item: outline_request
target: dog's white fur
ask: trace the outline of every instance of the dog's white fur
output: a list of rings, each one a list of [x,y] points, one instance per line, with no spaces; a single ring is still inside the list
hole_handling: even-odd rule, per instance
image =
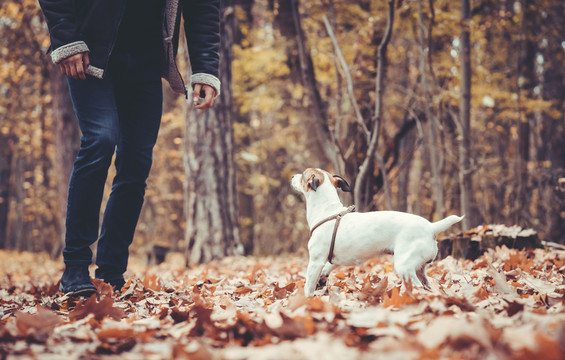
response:
[[[358,264],[384,253],[393,253],[394,268],[399,277],[405,281],[410,281],[415,286],[430,287],[425,272],[426,265],[436,257],[438,250],[436,235],[464,218],[452,215],[442,220],[432,223],[422,217],[407,213],[392,211],[377,211],[364,213],[349,213],[342,218],[337,232],[332,263],[327,262],[335,220],[329,221],[315,229],[308,243],[309,259],[305,287],[305,296],[312,296],[321,275],[325,277],[337,266]],[[320,169],[308,168],[301,174],[297,174],[292,177],[291,183],[292,187],[303,194],[306,200],[307,219],[310,229],[321,221],[346,209],[338,198],[337,187],[350,192],[349,185],[341,178]]]

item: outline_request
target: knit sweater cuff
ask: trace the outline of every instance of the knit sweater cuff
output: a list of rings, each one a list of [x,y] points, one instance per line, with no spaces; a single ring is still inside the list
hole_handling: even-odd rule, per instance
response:
[[[77,41],[61,46],[53,51],[52,50],[51,56],[53,63],[57,64],[69,57],[75,55],[79,53],[88,52],[89,49],[86,43],[82,41]]]
[[[216,92],[216,98],[218,95],[219,97],[221,84],[219,79],[216,77],[212,75],[204,73],[195,73],[197,74],[192,74],[191,79],[191,84],[193,85],[198,83],[199,84],[203,84],[208,85],[214,88]]]

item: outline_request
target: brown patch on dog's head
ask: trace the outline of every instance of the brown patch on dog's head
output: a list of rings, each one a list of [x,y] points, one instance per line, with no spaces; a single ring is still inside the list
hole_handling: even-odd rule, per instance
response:
[[[346,192],[351,192],[352,190],[347,181],[340,176],[338,175],[330,175],[328,172],[328,175],[334,187],[339,188],[343,191]]]
[[[327,171],[313,168],[308,168],[303,172],[302,177],[302,185],[305,193],[310,190],[316,191],[318,187],[322,185],[325,179],[326,174],[330,180],[330,181],[335,188],[343,190],[345,192],[351,192],[352,190],[348,183],[341,176],[337,175],[333,175],[328,172]]]
[[[303,172],[302,177],[302,185],[305,193],[310,190],[316,191],[319,186],[324,183],[324,176],[323,172],[317,169],[313,168],[308,168]]]

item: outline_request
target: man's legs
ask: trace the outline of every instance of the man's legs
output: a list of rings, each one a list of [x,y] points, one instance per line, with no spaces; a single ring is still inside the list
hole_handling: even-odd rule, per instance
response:
[[[160,72],[160,53],[156,53],[134,56],[127,54],[115,54],[115,61],[120,63],[120,73],[113,76],[116,101],[118,107],[120,136],[117,146],[115,163],[116,175],[113,181],[112,190],[105,211],[98,245],[96,263],[98,267],[95,277],[102,279],[119,289],[124,285],[123,273],[126,272],[129,252],[128,248],[132,241],[144,198],[146,182],[152,163],[152,152],[156,142],[162,114],[162,88]]]
[[[92,253],[89,246],[98,239],[99,219],[99,214],[107,172],[119,137],[118,111],[115,103],[113,83],[108,79],[101,80],[89,77],[85,80],[68,78],[69,87],[72,101],[82,134],[80,149],[75,161],[69,184],[67,207],[66,232],[66,242],[63,254],[66,269],[61,280],[61,288],[64,293],[81,294],[91,293],[95,290],[88,275],[88,267],[92,261]]]

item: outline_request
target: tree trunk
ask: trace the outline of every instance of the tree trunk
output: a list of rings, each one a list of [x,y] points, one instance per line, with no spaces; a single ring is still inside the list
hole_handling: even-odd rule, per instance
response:
[[[328,126],[327,121],[327,109],[321,98],[316,81],[315,73],[312,59],[310,54],[307,50],[307,40],[302,25],[301,17],[299,9],[299,0],[287,0],[285,1],[280,1],[281,7],[288,7],[293,20],[295,40],[298,50],[302,84],[306,89],[310,103],[310,111],[314,119],[315,132],[322,150],[324,154],[332,164],[334,168],[337,172],[341,172],[344,167],[343,160],[339,152],[338,144]]]
[[[187,264],[201,263],[231,255],[241,255],[243,251],[238,234],[236,193],[235,188],[235,172],[233,156],[233,143],[231,83],[231,71],[234,11],[231,0],[222,1],[221,14],[220,78],[222,85],[220,96],[216,98],[214,108],[207,110],[196,110],[190,105],[187,112],[183,150],[186,177],[184,185],[186,228],[185,239]]]
[[[534,97],[532,91],[536,84],[535,65],[536,46],[534,42],[528,39],[528,16],[536,16],[529,13],[529,0],[521,1],[522,7],[521,35],[519,43],[519,52],[517,58],[516,90],[517,98],[517,112],[519,116],[516,158],[516,181],[517,179],[513,219],[515,223],[521,223],[529,218],[528,213],[524,211],[524,204],[529,203],[529,197],[528,184],[529,180],[528,167],[528,163],[530,159],[530,115],[523,111],[522,102],[524,98],[529,99]]]
[[[8,209],[6,229],[6,248],[9,249],[24,250],[23,242],[24,224],[24,190],[23,186],[24,180],[24,157],[18,150],[12,154],[10,167],[11,169],[9,181],[10,194],[8,198]]]
[[[461,0],[461,79],[461,89],[462,89],[460,109],[460,132],[461,138],[459,146],[459,170],[461,209],[462,214],[466,215],[462,222],[462,226],[464,231],[471,228],[472,212],[470,198],[472,190],[470,158],[470,138],[471,134],[470,123],[471,77],[471,64],[470,60],[471,52],[469,27],[470,15],[470,7],[469,0]]]
[[[8,243],[7,240],[7,229],[9,209],[10,181],[12,170],[13,145],[13,141],[10,139],[11,135],[0,133],[0,249],[7,248]]]
[[[430,51],[429,42],[426,42],[424,30],[423,7],[422,0],[418,0],[418,7],[419,36],[420,48],[420,61],[421,83],[423,95],[423,105],[429,129],[428,133],[429,141],[427,141],[430,160],[433,195],[435,199],[436,216],[437,220],[443,218],[443,191],[439,161],[438,136],[438,120],[433,111],[433,104],[431,91],[427,71],[427,62],[430,58],[426,57],[426,53]],[[431,69],[431,62],[428,67]]]
[[[377,153],[378,141],[380,134],[380,127],[382,119],[382,103],[384,88],[383,83],[386,70],[386,52],[392,33],[394,21],[394,0],[388,0],[388,18],[386,31],[379,46],[377,64],[377,72],[375,86],[377,97],[375,103],[375,111],[371,123],[371,131],[370,141],[367,145],[368,149],[366,152],[365,158],[359,170],[354,187],[354,198],[359,210],[364,211],[369,207],[369,200],[366,193],[363,189],[367,189],[368,184],[366,183],[371,170],[374,166],[374,157],[381,157]],[[388,203],[391,204],[386,172],[382,172],[383,182]],[[384,166],[381,160],[381,170]]]
[[[54,245],[51,252],[51,257],[58,257],[64,247],[66,208],[69,178],[72,170],[74,160],[80,145],[80,130],[74,112],[68,88],[66,76],[64,76],[56,66],[51,66],[49,77],[51,87],[52,103],[52,111],[53,121],[55,125],[55,161],[57,181],[56,180],[57,202],[56,206],[57,212],[56,216],[58,240]]]

